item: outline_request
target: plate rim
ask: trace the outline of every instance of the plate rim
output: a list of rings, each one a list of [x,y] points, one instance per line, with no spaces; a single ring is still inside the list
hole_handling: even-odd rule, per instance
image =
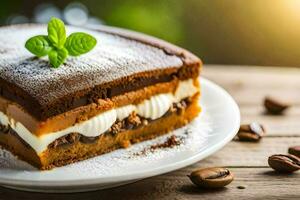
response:
[[[108,175],[100,177],[82,179],[62,180],[30,180],[30,181],[22,179],[15,178],[11,179],[7,178],[0,178],[0,185],[13,186],[35,187],[35,188],[50,187],[50,188],[61,187],[67,188],[79,186],[94,186],[100,184],[110,184],[118,182],[122,182],[147,178],[163,174],[177,170],[185,167],[195,163],[213,154],[222,148],[233,139],[237,132],[239,128],[241,119],[239,107],[231,95],[224,89],[220,86],[213,82],[205,78],[200,77],[201,84],[205,83],[216,90],[229,100],[232,105],[235,121],[230,132],[226,134],[222,141],[210,147],[205,149],[199,153],[186,159],[153,168],[151,169],[143,170],[129,174],[115,175]]]

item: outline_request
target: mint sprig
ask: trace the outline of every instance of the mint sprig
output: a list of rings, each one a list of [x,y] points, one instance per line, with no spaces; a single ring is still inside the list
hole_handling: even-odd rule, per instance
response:
[[[48,55],[51,65],[56,68],[63,64],[68,55],[73,56],[78,56],[86,53],[93,49],[97,43],[97,40],[92,36],[88,34],[80,32],[74,33],[67,37],[66,36],[66,32],[64,22],[57,18],[52,18],[48,24],[48,35],[41,35],[35,36],[27,40],[25,44],[26,49],[36,56],[41,57]]]
[[[42,35],[38,35],[31,38],[26,42],[25,46],[30,52],[39,57],[46,56],[52,49],[51,41],[49,40],[47,36]]]
[[[66,48],[62,48],[62,49],[53,50],[48,53],[48,55],[50,62],[51,63],[53,67],[58,68],[64,61],[67,57],[68,56],[68,52]]]
[[[52,18],[48,24],[48,37],[51,42],[52,42],[53,46],[58,48],[59,49],[63,48],[64,44],[66,40],[66,32],[64,22],[59,19],[55,18]]]
[[[70,56],[78,56],[82,54],[86,53],[96,45],[96,39],[90,35],[89,35],[85,33],[79,32],[77,33],[72,33],[67,39],[65,45],[65,47],[68,51]]]

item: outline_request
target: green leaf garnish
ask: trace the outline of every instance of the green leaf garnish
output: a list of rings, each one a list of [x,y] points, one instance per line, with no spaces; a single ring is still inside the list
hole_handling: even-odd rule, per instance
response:
[[[48,38],[48,37],[43,35],[39,35],[31,38],[26,42],[25,47],[32,53],[39,57],[46,56],[52,49],[51,43]]]
[[[67,49],[63,48],[62,49],[54,50],[50,51],[48,55],[50,62],[54,68],[58,68],[61,64],[63,64],[68,55],[68,53]]]
[[[88,52],[96,46],[97,41],[95,38],[88,34],[80,32],[76,33],[72,33],[67,39],[65,45],[65,47],[68,51],[70,56],[78,56],[80,55]]]
[[[66,32],[64,24],[61,20],[56,18],[52,18],[48,24],[48,37],[51,42],[52,42],[53,46],[54,46],[60,49],[63,48],[64,44],[66,40]]]
[[[60,19],[52,18],[48,24],[48,36],[42,35],[35,36],[27,40],[25,44],[26,49],[36,56],[40,57],[48,55],[51,65],[56,68],[63,64],[66,59],[68,55],[73,56],[78,56],[86,53],[93,49],[97,43],[97,40],[92,36],[88,34],[80,32],[73,33],[68,37],[66,37],[66,32],[64,23]]]

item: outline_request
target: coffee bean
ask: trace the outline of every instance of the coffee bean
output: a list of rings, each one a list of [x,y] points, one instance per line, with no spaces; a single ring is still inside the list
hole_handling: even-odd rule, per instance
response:
[[[294,147],[290,147],[288,150],[288,153],[296,156],[299,158],[300,158],[300,146],[292,146]]]
[[[195,171],[193,171],[189,177],[194,184],[200,187],[207,188],[218,188],[223,187],[227,185],[233,181],[234,177],[232,173],[227,169],[223,168],[219,168],[213,167],[215,168],[207,168],[199,169]]]
[[[237,139],[241,141],[257,142],[263,137],[265,133],[265,129],[264,128],[261,124],[254,122],[250,124],[241,125],[239,130],[237,134]]]
[[[276,154],[269,157],[268,160],[269,166],[275,170],[275,171],[289,173],[296,171],[300,169],[300,158],[297,157],[293,155]]]
[[[284,102],[281,101],[270,97],[266,97],[264,101],[264,105],[266,109],[266,110],[269,114],[278,115],[282,114],[286,109],[290,107],[290,105],[288,103]]]

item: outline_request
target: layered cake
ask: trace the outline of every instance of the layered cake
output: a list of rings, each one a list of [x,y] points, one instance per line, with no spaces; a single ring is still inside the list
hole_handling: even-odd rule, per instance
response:
[[[196,117],[200,111],[198,100],[200,94],[198,78],[200,72],[201,62],[197,57],[185,50],[155,38],[126,30],[102,26],[94,30],[67,27],[68,32],[83,31],[91,34],[97,39],[98,43],[92,51],[80,57],[70,57],[58,68],[50,68],[47,59],[35,57],[24,48],[24,44],[28,38],[34,35],[44,34],[47,29],[46,25],[27,24],[4,27],[0,28],[0,145],[11,152],[40,169],[49,169],[75,162],[118,149],[128,147],[132,144],[157,137],[174,129],[184,126]]]

